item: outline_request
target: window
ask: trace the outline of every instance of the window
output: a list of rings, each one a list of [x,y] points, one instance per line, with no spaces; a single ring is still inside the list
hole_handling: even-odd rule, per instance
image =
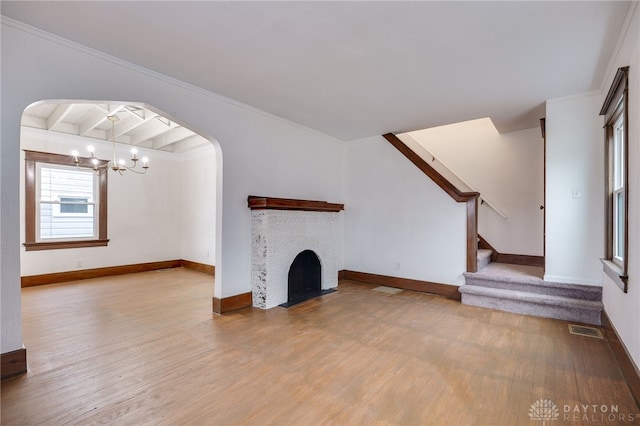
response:
[[[624,175],[625,171],[624,162],[625,157],[624,140],[624,117],[622,113],[613,126],[612,133],[612,148],[613,152],[612,165],[613,182],[612,183],[613,205],[613,221],[612,225],[613,229],[613,260],[620,266],[622,266],[625,253],[624,244],[625,228],[624,224],[625,200],[625,182]]]
[[[618,70],[600,113],[605,116],[606,170],[605,178],[606,198],[606,221],[607,236],[606,257],[603,261],[605,271],[625,293],[627,292],[628,240],[628,140],[628,73],[629,67],[623,67]]]
[[[107,246],[107,173],[97,173],[92,169],[93,165],[88,159],[80,158],[79,165],[75,165],[71,156],[29,151],[25,151],[25,246],[27,251],[53,249],[101,246]]]
[[[60,197],[60,214],[68,213],[69,214],[79,214],[89,215],[89,207],[88,209],[89,202],[89,198],[73,197]],[[91,216],[93,213],[93,206],[92,208]]]
[[[96,239],[97,235],[96,219],[98,216],[95,210],[97,198],[97,187],[98,177],[93,170],[71,166],[55,165],[36,163],[36,222],[37,226],[36,241],[71,239],[83,238]]]

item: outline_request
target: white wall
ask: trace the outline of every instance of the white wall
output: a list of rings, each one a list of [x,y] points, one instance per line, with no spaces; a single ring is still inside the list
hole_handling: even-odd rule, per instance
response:
[[[382,137],[375,137],[347,144],[345,182],[347,203],[345,207],[345,269],[356,271],[456,285],[463,284],[462,274],[466,269],[466,204],[456,202]]]
[[[548,101],[546,107],[547,165],[546,216],[546,262],[545,279],[551,281],[596,285],[601,285],[602,266],[599,259],[604,256],[604,162],[603,119],[598,115],[602,103],[600,93],[589,93],[581,95]]]
[[[497,250],[502,253],[543,256],[543,212],[539,208],[544,202],[543,177],[543,143],[540,127],[500,134],[489,118],[485,118],[412,132],[409,133],[416,141],[428,149],[437,159],[433,164],[442,163],[502,212],[506,219],[486,204],[479,206],[478,223],[478,232]]]
[[[216,247],[215,251],[216,283],[213,289],[214,297],[222,298],[250,291],[251,273],[250,211],[247,207],[247,195],[256,195],[323,200],[342,203],[343,160],[344,144],[333,138],[286,121],[226,98],[118,60],[2,17],[1,67],[0,186],[2,197],[0,208],[1,347],[3,353],[22,347],[20,303],[20,270],[19,195],[20,163],[19,147],[21,114],[26,107],[35,101],[59,99],[110,100],[118,102],[141,102],[156,108],[165,115],[206,137],[217,140],[216,153]]]
[[[200,263],[212,265],[215,258],[215,233],[216,167],[215,150],[212,145],[185,153],[181,166],[182,177],[181,188],[181,225],[182,259]]]
[[[638,367],[640,364],[640,302],[640,149],[640,8],[635,2],[635,12],[631,21],[625,38],[608,74],[603,83],[603,92],[600,98],[600,103],[604,103],[604,98],[618,68],[624,66],[630,66],[629,77],[629,177],[629,235],[628,294],[623,293],[611,279],[605,274],[601,273],[604,281],[603,288],[603,301],[608,315]]]
[[[180,258],[180,244],[175,243],[180,237],[180,207],[179,195],[180,191],[180,171],[170,153],[145,153],[152,161],[148,174],[141,176],[129,173],[122,176],[112,173],[108,176],[108,236],[110,240],[108,247],[81,248],[37,251],[27,251],[21,245],[21,275],[25,276],[83,269],[176,259]],[[88,144],[95,145],[97,158],[110,158],[109,145],[85,138],[59,134],[35,129],[23,128],[21,139],[22,149],[63,154],[67,154],[74,148],[82,152]],[[20,200],[21,242],[24,242],[24,186],[22,183]],[[20,174],[24,176],[24,152],[21,151]]]
[[[146,154],[150,159],[151,168],[144,177],[127,171],[123,176],[110,172],[108,183],[108,230],[109,246],[99,247],[38,251],[27,251],[21,246],[21,276],[158,261],[185,259],[212,265],[215,252],[215,151],[212,145],[187,154],[176,154],[160,151],[140,151],[140,157]],[[21,149],[66,154],[76,148],[82,155],[87,145],[93,145],[99,158],[111,158],[111,145],[98,140],[28,128],[22,128]],[[20,179],[21,185],[21,241],[24,241],[24,179]],[[21,150],[20,173],[24,176],[24,154]],[[127,153],[124,146],[118,152]]]

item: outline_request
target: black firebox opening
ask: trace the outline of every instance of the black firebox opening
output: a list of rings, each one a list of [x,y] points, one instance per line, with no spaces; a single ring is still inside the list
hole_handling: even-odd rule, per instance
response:
[[[287,302],[279,306],[288,307],[333,291],[335,290],[321,290],[321,265],[318,257],[312,250],[305,250],[297,255],[290,267],[288,275],[288,297]]]

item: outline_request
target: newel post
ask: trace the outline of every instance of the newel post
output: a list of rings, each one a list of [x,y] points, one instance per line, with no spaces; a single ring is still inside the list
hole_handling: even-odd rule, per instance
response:
[[[478,214],[477,216],[478,208],[478,197],[477,195],[467,200],[466,205],[467,203],[467,272],[477,272],[477,259],[478,237]]]

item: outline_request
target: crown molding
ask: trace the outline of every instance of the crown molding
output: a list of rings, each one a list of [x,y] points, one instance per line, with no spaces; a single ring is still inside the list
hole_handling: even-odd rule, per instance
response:
[[[554,98],[548,99],[545,103],[558,103],[577,99],[585,97],[598,96],[602,94],[602,90],[598,89],[597,90],[593,90],[565,96]]]
[[[302,130],[329,138],[336,142],[337,144],[344,145],[345,141],[317,130],[289,120],[256,107],[252,106],[184,81],[132,63],[109,54],[51,33],[6,16],[0,14],[0,24],[29,34],[60,45],[113,64],[129,70],[181,88],[192,92],[265,117],[291,126],[296,127]],[[135,104],[140,102],[129,102]]]
[[[602,78],[600,85],[600,93],[606,93],[609,83],[608,76],[612,74],[613,71],[617,69],[621,65],[616,65],[616,60],[622,46],[628,35],[630,25],[636,12],[638,9],[638,1],[632,1],[630,5],[621,30],[611,56],[609,59],[609,63]]]

